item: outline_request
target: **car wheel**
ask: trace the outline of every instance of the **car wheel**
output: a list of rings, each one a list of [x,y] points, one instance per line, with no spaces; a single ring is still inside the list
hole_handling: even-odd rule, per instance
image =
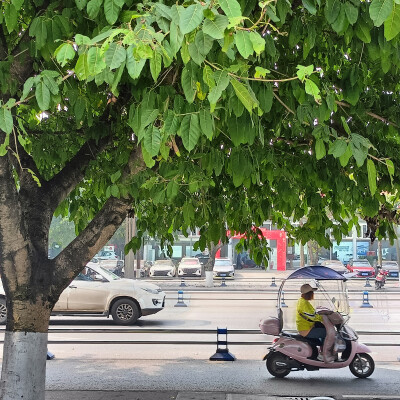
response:
[[[111,314],[114,322],[120,325],[129,325],[133,324],[137,321],[140,316],[140,313],[138,307],[135,302],[129,299],[121,299],[116,301],[113,305],[111,309]]]
[[[277,378],[283,378],[289,374],[290,372],[290,368],[286,366],[287,364],[288,357],[278,352],[274,352],[269,354],[266,361],[266,365],[268,372],[272,375]]]
[[[7,310],[6,303],[5,299],[1,298],[0,299],[0,323],[1,325],[6,323],[7,319]]]
[[[355,376],[359,378],[366,378],[370,376],[374,371],[375,366],[374,361],[370,355],[366,353],[360,353],[356,354],[349,366],[351,373]]]

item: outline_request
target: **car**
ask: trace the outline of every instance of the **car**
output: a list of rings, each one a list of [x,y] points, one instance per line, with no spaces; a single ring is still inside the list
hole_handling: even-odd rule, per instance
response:
[[[398,261],[388,261],[384,260],[383,262],[382,260],[382,268],[389,271],[388,277],[394,278],[398,278],[399,276],[399,266],[397,262]]]
[[[375,275],[375,271],[374,267],[372,267],[368,260],[364,259],[360,259],[362,260],[356,260],[350,261],[350,262],[347,267],[350,273],[351,272],[357,272],[357,276],[356,274],[355,277],[374,277]]]
[[[118,260],[118,257],[116,253],[112,251],[101,251],[96,257],[100,260]]]
[[[182,277],[187,276],[201,277],[203,268],[198,258],[194,257],[186,257],[182,258],[178,266],[178,276]]]
[[[121,278],[106,269],[95,263],[89,263],[84,269],[69,285],[61,294],[59,299],[53,309],[52,315],[68,315],[91,316],[95,315],[108,317],[111,315],[115,323],[121,325],[130,325],[135,323],[141,317],[157,313],[163,309],[165,305],[165,293],[157,286],[153,283]],[[4,289],[0,284],[0,298],[1,308],[5,303],[5,294]],[[0,312],[1,318],[0,323],[6,323],[6,313]]]
[[[325,260],[321,261],[320,265],[328,267],[340,273],[340,274],[344,274],[348,272],[348,270],[344,265],[342,261],[338,260]]]
[[[154,264],[150,267],[149,272],[149,277],[159,277],[157,276],[174,277],[176,274],[176,268],[172,261],[173,260],[166,259],[168,260],[156,260]]]
[[[234,279],[235,274],[234,267],[232,263],[229,258],[216,258],[215,261],[213,269],[213,277],[216,278],[230,278]]]

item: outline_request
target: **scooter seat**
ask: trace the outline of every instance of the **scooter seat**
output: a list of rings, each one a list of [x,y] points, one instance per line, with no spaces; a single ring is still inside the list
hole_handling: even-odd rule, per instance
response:
[[[297,333],[292,333],[284,331],[282,331],[281,334],[282,336],[292,338],[296,340],[308,343],[314,346],[318,346],[322,343],[317,339],[304,337]]]

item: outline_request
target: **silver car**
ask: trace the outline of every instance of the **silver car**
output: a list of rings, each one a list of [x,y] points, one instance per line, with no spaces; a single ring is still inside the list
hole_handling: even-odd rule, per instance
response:
[[[230,258],[217,258],[219,259],[215,259],[215,261],[213,271],[213,277],[216,278],[229,278],[234,279],[235,274],[234,267],[232,263],[229,259]]]
[[[53,315],[77,315],[82,316],[95,315],[108,317],[111,315],[115,323],[122,325],[127,325],[134,324],[140,317],[156,313],[162,310],[165,304],[165,293],[157,286],[152,283],[128,279],[123,279],[97,264],[93,263],[89,263],[84,269],[69,285],[62,293],[58,301],[53,308]],[[4,311],[1,307],[5,308],[5,293],[3,288],[0,284],[0,314],[1,318],[0,323],[6,323],[6,308]]]

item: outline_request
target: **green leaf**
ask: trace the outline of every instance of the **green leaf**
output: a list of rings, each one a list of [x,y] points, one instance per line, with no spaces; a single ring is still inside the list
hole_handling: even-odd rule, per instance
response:
[[[110,192],[112,196],[118,198],[120,197],[120,193],[119,189],[117,185],[112,185],[110,189]]]
[[[348,20],[347,19],[344,5],[342,3],[340,10],[339,15],[335,21],[332,25],[332,27],[338,34],[342,34],[347,28],[349,24]]]
[[[126,59],[126,52],[125,48],[121,46],[114,42],[112,43],[111,43],[108,49],[105,53],[105,62],[108,67],[112,70],[118,68]]]
[[[348,20],[351,25],[353,25],[357,22],[358,16],[358,8],[354,6],[349,2],[346,2],[344,5],[345,13]]]
[[[118,6],[117,1],[113,0],[104,0],[104,11],[107,22],[111,25],[112,25],[117,21],[121,8],[122,7]]]
[[[84,10],[82,9],[86,6],[87,0],[75,0],[76,5],[78,10]]]
[[[158,155],[160,149],[161,143],[161,137],[160,132],[158,128],[154,126],[151,126],[147,129],[146,129],[143,143],[144,147],[151,157]]]
[[[74,70],[79,80],[86,80],[89,76],[90,75],[88,62],[87,58],[87,54],[83,53],[79,57]]]
[[[237,0],[219,0],[219,4],[221,8],[224,12],[227,17],[230,18],[234,18],[242,16],[242,13],[240,5]]]
[[[134,57],[133,52],[133,46],[130,46],[127,50],[127,64],[126,64],[128,72],[132,79],[138,79],[140,75],[146,62],[146,59],[141,58],[138,62]]]
[[[340,155],[339,160],[342,167],[346,167],[352,155],[353,155],[351,146],[348,143],[345,153],[341,156]]]
[[[254,51],[253,48],[253,44],[251,40],[251,36],[250,32],[241,30],[240,30],[236,32],[234,41],[235,41],[236,46],[240,54],[246,59],[251,55],[252,55]]]
[[[377,175],[376,168],[374,162],[370,159],[368,159],[367,162],[367,166],[368,178],[369,186],[371,193],[372,197],[375,193],[377,188]]]
[[[87,4],[87,11],[89,18],[94,19],[96,18],[101,8],[102,3],[103,5],[103,0],[90,0]]]
[[[387,161],[386,159],[386,164],[390,177],[393,177],[395,171],[393,162],[392,161],[388,159]]]
[[[213,138],[214,129],[213,128],[213,121],[212,116],[210,112],[210,110],[202,109],[201,108],[199,116],[200,122],[200,127],[203,134],[211,141]]]
[[[201,134],[198,115],[194,114],[190,114],[192,115],[187,115],[183,118],[182,123],[180,129],[180,136],[182,137],[182,141],[184,146],[189,152],[194,149],[199,139]]]
[[[35,36],[36,38],[35,44],[37,49],[41,49],[46,44],[47,40],[47,27],[44,18],[40,17],[36,19],[37,23],[33,25],[35,28],[31,27],[29,32],[30,36]]]
[[[251,94],[245,85],[235,79],[233,79],[230,81],[234,89],[237,96],[244,106],[249,112],[251,115],[253,108],[257,107],[258,106],[258,102],[256,100]]]
[[[341,6],[340,0],[326,0],[326,4],[325,9],[324,11],[327,22],[331,24],[335,22],[335,21],[339,15]]]
[[[349,126],[348,125],[344,117],[342,116],[341,118],[342,124],[345,130],[348,135],[351,135],[351,131]]]
[[[209,101],[211,106],[211,112],[213,112],[215,108],[215,106],[221,96],[223,91],[225,90],[228,85],[230,80],[228,75],[226,71],[216,71],[213,75],[216,83],[215,87],[212,88],[209,93],[208,98]]]
[[[266,113],[270,112],[270,111],[272,107],[274,96],[272,87],[270,83],[263,85],[260,89],[258,93],[258,98],[261,109]]]
[[[337,139],[330,145],[328,153],[329,154],[333,155],[336,158],[338,158],[345,154],[346,151],[348,146],[346,141],[342,139]]]
[[[315,145],[315,147],[316,159],[319,160],[326,156],[326,150],[324,142],[322,139],[317,139]]]
[[[11,2],[15,7],[17,11],[20,10],[20,9],[24,3],[24,0],[11,0]]]
[[[87,57],[90,75],[96,75],[102,72],[106,67],[101,50],[99,47],[94,46],[89,49]]]
[[[59,75],[57,72],[48,70],[44,70],[41,74],[43,81],[53,95],[54,95],[58,94],[59,90],[58,84],[55,82],[54,78],[57,77],[58,79]]]
[[[201,65],[207,55],[211,49],[213,44],[213,40],[210,36],[205,34],[201,31],[196,33],[195,41],[189,44],[189,53],[191,57],[196,64]]]
[[[175,135],[178,131],[180,124],[180,118],[177,116],[175,114],[172,110],[168,110],[168,114],[166,120],[165,118],[164,126],[164,130],[167,134],[171,135]]]
[[[250,33],[250,39],[252,43],[253,48],[257,55],[260,55],[265,49],[265,45],[266,43],[263,37],[258,33],[253,31],[253,32]]]
[[[179,184],[174,180],[173,180],[169,182],[166,189],[166,195],[169,200],[172,200],[178,195],[179,191]]]
[[[372,1],[369,7],[369,13],[371,18],[374,23],[374,25],[378,27],[380,26],[388,19],[392,12],[394,3],[393,0],[372,0]]]
[[[306,79],[305,82],[305,89],[306,93],[312,95],[316,101],[321,100],[320,91],[317,85],[310,79]]]
[[[192,31],[199,26],[203,19],[203,7],[198,3],[189,6],[181,13],[180,18],[179,27],[182,33],[184,34],[188,33]]]
[[[303,82],[306,78],[312,74],[314,69],[314,66],[312,65],[307,66],[297,65],[297,76],[299,79],[299,80]]]
[[[213,75],[213,72],[210,66],[206,65],[203,69],[203,79],[204,83],[208,86],[210,90],[216,85],[215,82]]]
[[[17,11],[14,5],[14,4],[5,3],[4,14],[5,19],[8,32],[11,33],[17,26],[18,20],[18,16]]]
[[[223,15],[218,15],[216,16],[215,16],[214,20],[206,19],[203,25],[203,32],[211,37],[215,39],[223,39],[225,30],[227,27],[229,23],[229,21],[227,17]]]
[[[154,51],[154,55],[150,60],[150,71],[154,81],[157,81],[159,75],[161,71],[162,65],[162,56],[158,51]]]
[[[20,100],[25,100],[28,95],[31,91],[31,90],[35,83],[35,81],[34,77],[31,77],[27,79],[24,84],[22,97],[21,98]]]
[[[196,85],[197,80],[196,79],[194,75],[194,72],[192,68],[190,63],[189,63],[182,69],[181,82],[182,86],[186,99],[189,103],[193,103],[196,93],[197,88]]]
[[[353,155],[356,161],[358,167],[361,167],[364,163],[364,162],[367,157],[368,153],[368,149],[364,147],[356,147],[352,141],[350,144],[352,152]]]
[[[170,42],[171,48],[175,56],[178,51],[181,48],[184,36],[180,30],[179,26],[173,20],[170,25]]]
[[[47,86],[42,82],[44,81],[40,81],[36,86],[35,93],[36,99],[41,110],[44,111],[48,109],[50,104],[50,91]]]
[[[12,114],[10,110],[4,107],[0,107],[0,129],[4,131],[4,132],[8,134],[12,133],[13,125],[13,119]]]
[[[387,41],[389,41],[396,37],[399,34],[400,30],[400,6],[399,4],[395,4],[393,8],[393,10],[391,14],[384,24],[384,35]]]
[[[315,3],[315,0],[302,0],[303,6],[313,15],[315,15],[317,11]]]
[[[363,20],[359,19],[356,25],[355,30],[356,36],[365,43],[367,43],[367,44],[371,42],[371,30],[367,23]]]
[[[75,52],[72,45],[69,43],[64,43],[57,48],[54,54],[56,57],[57,63],[58,61],[63,68],[68,62],[74,58],[76,53]]]

